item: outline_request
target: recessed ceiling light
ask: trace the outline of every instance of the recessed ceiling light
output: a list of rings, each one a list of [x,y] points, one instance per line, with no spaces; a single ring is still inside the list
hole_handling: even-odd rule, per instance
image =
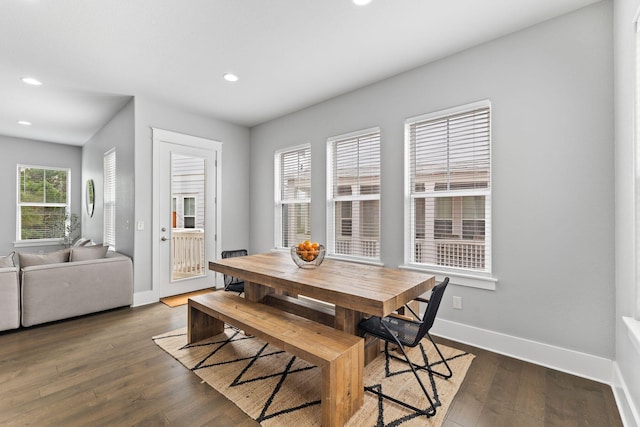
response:
[[[34,78],[30,77],[26,77],[22,78],[22,81],[27,84],[32,85],[38,86],[42,85],[42,82]]]
[[[227,73],[223,76],[225,80],[231,82],[235,82],[239,80],[238,76],[234,75],[236,74],[229,73]]]
[[[368,4],[372,1],[370,0],[353,0],[353,3],[359,6],[363,6]]]
[[[19,120],[17,123],[21,125],[27,126],[31,126],[32,124],[33,123],[23,120]]]

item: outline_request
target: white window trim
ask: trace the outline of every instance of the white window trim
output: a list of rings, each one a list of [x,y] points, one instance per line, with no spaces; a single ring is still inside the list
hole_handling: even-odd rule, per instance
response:
[[[326,170],[327,174],[326,185],[326,216],[327,220],[326,233],[326,238],[327,246],[329,246],[329,242],[333,242],[335,247],[335,215],[334,202],[342,200],[356,201],[371,200],[379,200],[381,205],[381,192],[377,195],[335,196],[333,196],[333,188],[332,163],[333,159],[332,144],[337,141],[353,138],[372,133],[378,133],[382,141],[381,128],[377,126],[331,137],[327,139],[326,150],[327,150],[326,163]],[[340,254],[328,251],[336,249],[327,247],[327,258],[335,259],[365,264],[383,266],[381,258],[382,254],[382,227],[380,223],[379,237],[380,243],[379,259]],[[382,169],[380,166],[380,187],[382,183]]]
[[[282,231],[282,205],[294,203],[311,203],[311,198],[288,200],[281,199],[280,176],[280,165],[281,155],[285,153],[309,149],[311,150],[311,143],[305,143],[281,149],[275,151],[274,156],[274,249],[281,250],[290,249],[283,246]]]
[[[442,281],[445,277],[449,277],[451,284],[474,288],[489,290],[495,291],[498,279],[488,274],[486,275],[481,273],[473,274],[466,271],[457,271],[457,269],[448,269],[444,268],[440,269],[436,269],[417,264],[410,263],[401,265],[398,268],[424,273],[434,274],[436,281]]]
[[[430,120],[447,117],[457,113],[483,107],[491,107],[491,101],[487,99],[434,112],[408,118],[405,121],[405,162],[404,166],[405,178],[404,184],[405,192],[405,221],[404,225],[405,243],[404,264],[398,268],[434,274],[438,282],[449,276],[452,284],[468,287],[490,290],[495,290],[499,280],[492,275],[492,247],[493,237],[486,243],[487,247],[486,261],[489,267],[487,272],[476,272],[469,270],[413,263],[409,262],[414,241],[411,228],[411,197],[410,184],[411,178],[409,136],[410,124],[419,121]],[[490,179],[493,179],[492,169],[493,155],[490,155]],[[491,221],[487,220],[485,225],[491,229]],[[489,125],[491,130],[492,116],[491,112]],[[488,195],[489,203],[491,203],[491,195]],[[494,213],[491,209],[491,218]]]
[[[20,182],[20,168],[31,168],[49,170],[62,170],[67,172],[67,200],[65,204],[43,204],[41,205],[54,206],[66,206],[66,211],[69,215],[71,211],[70,197],[71,191],[71,168],[42,166],[38,165],[17,164],[16,171],[16,239],[13,243],[14,247],[26,247],[49,246],[61,244],[63,243],[63,238],[45,239],[26,239],[24,240],[20,238],[21,223]]]

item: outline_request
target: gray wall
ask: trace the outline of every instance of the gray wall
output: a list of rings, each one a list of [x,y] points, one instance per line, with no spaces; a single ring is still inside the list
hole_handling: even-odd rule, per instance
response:
[[[640,369],[639,356],[629,339],[626,326],[622,322],[622,316],[632,317],[634,313],[633,303],[636,278],[635,274],[637,254],[632,230],[640,231],[635,225],[634,212],[634,121],[636,83],[635,56],[635,26],[633,21],[640,4],[639,0],[615,0],[614,26],[615,68],[615,106],[616,114],[615,129],[616,137],[615,144],[616,154],[615,161],[616,213],[615,217],[616,233],[616,290],[616,314],[615,318],[616,332],[616,362],[627,386],[630,400],[635,401],[636,408],[640,411]],[[628,420],[630,426],[635,424]]]
[[[158,128],[214,140],[222,142],[221,181],[222,188],[221,205],[222,234],[221,239],[222,248],[245,248],[249,246],[249,191],[249,132],[247,128],[212,118],[190,113],[155,101],[144,97],[135,97],[135,221],[145,221],[145,230],[135,232],[134,277],[135,293],[152,290],[152,210],[153,206],[152,193],[152,128]]]
[[[83,146],[82,155],[83,180],[82,205],[83,235],[97,242],[103,242],[103,221],[104,217],[103,204],[103,162],[104,154],[112,148],[116,148],[116,250],[130,256],[134,255],[134,161],[134,100],[131,100],[99,131]],[[84,207],[85,201],[84,187],[88,179],[93,179],[95,184],[95,207],[93,217],[89,217]]]
[[[380,125],[382,141],[381,234],[383,263],[391,267],[402,264],[404,244],[403,123],[406,118],[484,99],[492,100],[493,160],[493,273],[499,280],[495,292],[452,285],[447,294],[463,296],[464,310],[452,310],[450,302],[442,305],[441,318],[611,359],[614,355],[613,220],[613,92],[611,3],[604,2],[541,24],[253,128],[251,132],[251,252],[267,251],[274,246],[273,189],[273,156],[276,149],[308,142],[312,145],[312,239],[325,242],[326,141],[328,137]]]
[[[0,188],[0,196],[5,203],[0,204],[0,216],[3,220],[4,227],[0,227],[0,255],[4,256],[12,251],[21,252],[34,252],[45,251],[61,247],[44,247],[14,248],[13,243],[16,239],[16,233],[17,169],[17,164],[25,164],[39,166],[71,168],[71,212],[81,216],[81,187],[82,175],[81,170],[82,154],[81,147],[48,142],[24,139],[0,135],[0,176],[0,180],[3,184]]]

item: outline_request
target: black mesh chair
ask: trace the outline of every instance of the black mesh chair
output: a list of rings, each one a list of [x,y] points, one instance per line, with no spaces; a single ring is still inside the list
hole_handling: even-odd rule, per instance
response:
[[[225,274],[224,277],[224,290],[227,291],[237,292],[241,295],[244,291],[244,280]],[[245,249],[241,249],[239,250],[229,250],[221,252],[221,257],[222,259],[241,256],[247,256],[249,252]]]
[[[360,322],[359,327],[365,334],[375,337],[385,341],[385,355],[408,364],[411,369],[430,405],[425,409],[420,409],[400,400],[377,391],[369,391],[380,396],[412,410],[421,415],[432,416],[436,414],[436,406],[427,391],[417,372],[418,368],[446,379],[452,377],[452,372],[447,362],[429,332],[433,324],[444,292],[449,281],[448,277],[433,288],[425,314],[422,320],[416,321],[403,318],[390,316],[381,318],[376,316],[371,317]],[[429,338],[440,358],[439,362],[429,364],[421,341],[425,336]],[[424,365],[419,365],[411,362],[404,347],[415,347],[420,346],[422,354]],[[389,353],[389,343],[396,344],[405,358],[400,358]],[[442,363],[446,369],[446,373],[434,371],[431,366]]]

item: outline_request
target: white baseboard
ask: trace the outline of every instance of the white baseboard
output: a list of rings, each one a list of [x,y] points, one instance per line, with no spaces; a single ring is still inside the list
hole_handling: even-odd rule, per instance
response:
[[[159,300],[157,293],[152,290],[150,291],[134,292],[133,297],[133,302],[132,307],[135,307],[149,304],[158,302]]]
[[[431,334],[501,354],[571,374],[611,385],[613,372],[613,361],[608,359],[538,342],[441,319],[436,319]]]
[[[640,427],[640,412],[639,412],[630,396],[626,383],[619,369],[617,362],[613,362],[613,380],[612,389],[624,427]]]

